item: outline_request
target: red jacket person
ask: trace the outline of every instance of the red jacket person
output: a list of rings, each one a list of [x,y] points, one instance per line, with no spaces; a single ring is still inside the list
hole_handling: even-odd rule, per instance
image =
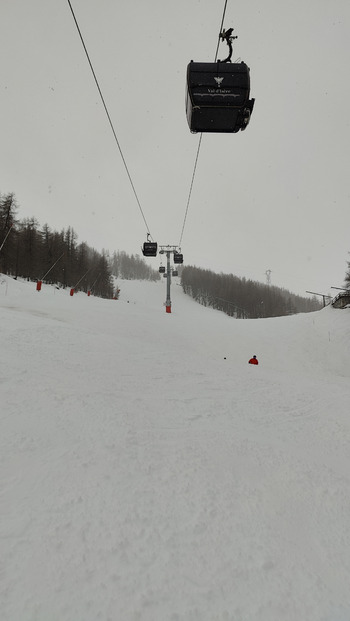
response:
[[[250,364],[258,365],[259,364],[257,358],[255,354],[249,361],[249,365]]]

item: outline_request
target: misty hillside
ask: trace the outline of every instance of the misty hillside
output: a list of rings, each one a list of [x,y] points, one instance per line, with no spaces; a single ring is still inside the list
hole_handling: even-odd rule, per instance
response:
[[[230,316],[238,318],[249,318],[253,319],[267,317],[275,317],[295,314],[302,312],[312,312],[323,307],[314,295],[312,299],[293,294],[287,290],[238,277],[232,274],[217,274],[211,271],[191,266],[185,266],[181,273],[181,281],[184,292],[190,295],[201,304],[224,312]]]

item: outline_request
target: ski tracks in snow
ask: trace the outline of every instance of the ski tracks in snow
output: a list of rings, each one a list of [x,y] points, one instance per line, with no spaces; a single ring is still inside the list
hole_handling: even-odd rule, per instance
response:
[[[121,304],[78,297],[72,300],[57,296],[52,314],[48,302],[41,315],[35,312],[38,298],[30,299],[29,314],[3,310],[6,359],[2,377],[4,433],[1,462],[3,477],[3,580],[1,618],[5,621],[69,621],[73,618],[86,621],[256,621],[332,621],[349,617],[349,567],[350,519],[348,385],[341,330],[332,315],[314,314],[315,327],[308,316],[263,322],[237,322],[198,306],[178,295],[178,313],[151,316],[143,303]],[[248,354],[255,353],[258,338],[261,350],[261,366],[253,369],[247,365]],[[309,364],[317,349],[318,367]],[[290,344],[289,359],[283,360]]]

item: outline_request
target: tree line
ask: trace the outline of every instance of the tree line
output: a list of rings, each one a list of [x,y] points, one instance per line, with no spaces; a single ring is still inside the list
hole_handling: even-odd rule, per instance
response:
[[[350,289],[350,263],[348,260],[347,265],[347,269],[345,277],[345,286]]]
[[[123,251],[114,251],[110,259],[110,266],[113,275],[122,279],[131,280],[135,279],[140,280],[145,280],[156,281],[160,279],[159,271],[156,271],[146,264],[144,260],[138,255],[129,255]]]
[[[218,274],[206,269],[189,266],[184,266],[182,272],[181,281],[184,292],[190,295],[198,302],[202,304],[224,312],[228,315],[238,318],[254,318],[283,316],[303,312],[310,312],[318,310],[322,307],[319,301],[315,298],[306,298],[294,294],[284,289],[237,277],[232,274]]]
[[[42,281],[64,287],[68,287],[84,291],[90,290],[94,295],[105,298],[113,297],[115,288],[113,276],[124,278],[154,279],[160,275],[147,266],[145,262],[136,255],[130,257],[124,252],[115,253],[110,257],[106,250],[101,253],[90,247],[84,242],[78,243],[78,236],[71,226],[58,232],[52,230],[46,223],[41,229],[35,217],[17,220],[18,207],[13,193],[5,195],[0,195],[0,272],[33,281]]]

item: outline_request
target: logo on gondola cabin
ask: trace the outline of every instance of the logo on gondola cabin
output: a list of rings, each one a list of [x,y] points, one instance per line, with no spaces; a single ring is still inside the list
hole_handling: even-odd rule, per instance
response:
[[[222,77],[214,77],[214,79],[216,82],[218,86],[219,87],[220,87],[222,82],[224,78]]]

